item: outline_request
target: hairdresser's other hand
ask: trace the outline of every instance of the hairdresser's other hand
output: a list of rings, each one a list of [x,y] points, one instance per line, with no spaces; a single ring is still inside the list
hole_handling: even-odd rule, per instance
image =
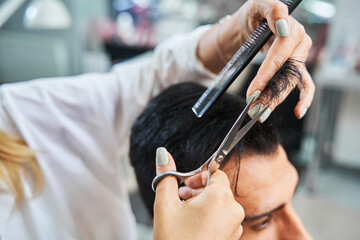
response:
[[[244,218],[244,213],[243,209],[234,199],[227,176],[221,170],[217,170],[212,176],[208,187],[195,197],[183,202],[179,199],[178,190],[178,184],[175,177],[169,176],[160,181],[157,186],[154,207],[154,239],[228,239],[239,239],[242,233],[242,228],[241,224]],[[171,155],[167,152],[165,148],[159,148],[156,155],[157,165],[157,174],[169,170],[176,170],[175,163]]]
[[[231,58],[254,29],[264,21],[267,21],[271,30],[275,35],[263,49],[266,54],[266,57],[256,75],[247,90],[247,97],[256,95],[262,92],[267,84],[283,64],[290,58],[300,61],[299,66],[303,79],[303,84],[298,84],[298,79],[294,79],[290,86],[282,91],[277,99],[268,100],[265,93],[261,95],[257,102],[253,106],[261,101],[263,105],[270,104],[271,112],[281,103],[297,85],[300,90],[300,99],[294,110],[295,116],[299,118],[303,117],[312,102],[315,90],[315,86],[304,64],[308,56],[309,51],[312,45],[312,41],[305,31],[304,27],[288,14],[288,9],[286,5],[278,0],[249,0],[236,12],[229,18],[225,20],[220,24],[216,24],[203,35],[199,42],[197,52],[198,57],[208,69],[217,74]]]

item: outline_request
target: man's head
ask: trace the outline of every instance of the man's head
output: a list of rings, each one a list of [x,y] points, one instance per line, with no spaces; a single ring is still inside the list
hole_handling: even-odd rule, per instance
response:
[[[191,171],[203,164],[215,151],[246,104],[243,98],[227,94],[223,95],[202,118],[197,118],[190,109],[205,90],[202,86],[192,83],[185,83],[170,87],[152,100],[144,111],[136,120],[132,129],[130,153],[131,161],[134,167],[142,196],[148,209],[152,215],[155,194],[151,190],[151,182],[155,175],[155,159],[156,149],[161,146],[165,147],[172,155],[175,160],[178,171],[183,172]],[[245,215],[243,239],[250,239],[254,238],[269,239],[284,236],[278,234],[291,234],[293,240],[298,233],[304,240],[305,230],[291,206],[291,200],[297,184],[297,174],[295,169],[288,160],[285,152],[280,143],[274,119],[272,115],[264,124],[257,123],[227,157],[222,165],[222,170],[228,175],[235,199],[244,207]],[[244,124],[251,119],[247,118]]]

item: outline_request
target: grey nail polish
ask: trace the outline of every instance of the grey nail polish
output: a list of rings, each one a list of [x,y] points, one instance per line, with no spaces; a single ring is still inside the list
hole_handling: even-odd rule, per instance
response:
[[[158,166],[162,166],[168,164],[168,154],[167,150],[163,147],[159,147],[158,149],[157,147],[156,154],[156,161]]]
[[[255,90],[257,91],[253,92],[246,100],[247,105],[251,100],[253,97],[254,99],[254,101],[260,96],[261,92],[260,90]]]
[[[269,108],[267,108],[263,114],[261,116],[259,120],[260,120],[260,123],[262,123],[266,121],[270,115],[271,113],[271,109]]]
[[[257,114],[258,113],[260,112],[263,107],[264,106],[260,103],[258,104],[257,104],[252,108],[249,110],[248,115],[252,118],[254,118]]]
[[[300,119],[304,117],[307,112],[307,108],[304,108],[300,114],[298,119]]]
[[[289,32],[289,27],[288,22],[284,19],[280,19],[275,22],[275,23],[277,34],[280,37],[289,37],[290,33]]]

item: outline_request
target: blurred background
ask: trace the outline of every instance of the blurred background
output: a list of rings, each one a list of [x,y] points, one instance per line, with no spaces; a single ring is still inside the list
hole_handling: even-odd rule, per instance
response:
[[[307,65],[317,87],[315,99],[305,118],[299,122],[293,115],[292,110],[298,100],[298,91],[294,91],[290,96],[277,110],[282,117],[282,134],[284,144],[290,159],[300,172],[300,182],[293,203],[309,232],[317,239],[360,239],[360,93],[360,0],[303,0],[302,4],[295,10],[293,16],[304,25],[313,42]],[[188,32],[200,25],[214,23],[224,16],[237,10],[246,1],[237,0],[73,0],[0,0],[0,84],[30,80],[36,78],[76,75],[89,72],[107,72],[115,63],[151,56],[153,49],[158,42],[174,34]],[[132,205],[137,219],[140,239],[152,239],[151,220],[147,214],[138,195],[136,181],[126,155],[121,160],[124,165]],[[234,84],[230,91],[244,96],[247,84],[256,73],[263,57],[258,55],[242,76],[244,84]]]

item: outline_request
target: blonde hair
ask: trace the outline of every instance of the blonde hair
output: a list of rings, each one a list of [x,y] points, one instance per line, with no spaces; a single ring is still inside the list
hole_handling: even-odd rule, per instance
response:
[[[0,130],[0,179],[4,182],[8,189],[15,197],[16,203],[18,206],[23,202],[25,198],[24,189],[23,185],[22,178],[28,175],[33,178],[34,182],[34,188],[33,195],[36,196],[41,192],[44,183],[42,174],[39,166],[36,160],[33,152],[22,138],[13,137]]]

